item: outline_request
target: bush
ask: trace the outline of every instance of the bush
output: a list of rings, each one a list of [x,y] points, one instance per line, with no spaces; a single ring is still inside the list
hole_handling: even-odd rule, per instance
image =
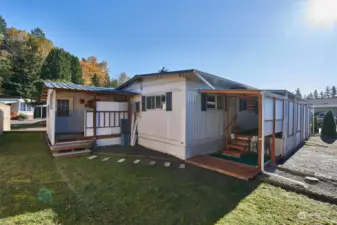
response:
[[[18,119],[27,119],[28,117],[26,114],[22,113],[21,112],[18,116]]]
[[[323,121],[321,134],[328,137],[335,138],[337,135],[336,129],[336,125],[333,113],[330,110],[324,117]]]
[[[314,133],[319,133],[319,129],[318,125],[317,116],[315,116],[314,119]]]

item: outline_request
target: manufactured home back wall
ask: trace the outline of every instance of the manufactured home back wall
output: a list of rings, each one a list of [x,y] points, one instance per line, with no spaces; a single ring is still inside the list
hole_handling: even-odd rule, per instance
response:
[[[137,81],[124,89],[136,92],[141,94],[135,100],[141,102],[141,96],[147,97],[148,96],[159,96],[164,95],[168,92],[172,92],[172,111],[166,111],[166,109],[146,109],[146,111],[141,111],[138,123],[138,140],[140,145],[185,159],[186,155],[185,152],[186,142],[185,133],[186,125],[185,127],[186,113],[185,109],[186,95],[186,81],[184,77],[179,76],[179,74],[174,74],[170,75],[149,77],[141,81]]]

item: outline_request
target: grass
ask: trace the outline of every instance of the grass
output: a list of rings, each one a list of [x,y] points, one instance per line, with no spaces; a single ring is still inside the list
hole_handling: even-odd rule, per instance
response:
[[[103,156],[90,161],[84,157],[65,159],[53,159],[45,143],[43,135],[38,133],[5,133],[0,138],[0,224],[176,224],[309,224],[330,224],[337,223],[337,206],[322,203],[294,193],[288,192],[276,187],[256,181],[246,182],[188,165],[186,169],[178,169],[175,163],[170,169],[158,164],[155,168],[148,166],[148,160],[144,160],[138,165],[131,164],[134,158],[130,157],[123,163],[115,163],[119,158],[112,156],[107,162],[100,162]],[[41,198],[40,192],[42,188],[48,189],[52,195],[48,198]]]

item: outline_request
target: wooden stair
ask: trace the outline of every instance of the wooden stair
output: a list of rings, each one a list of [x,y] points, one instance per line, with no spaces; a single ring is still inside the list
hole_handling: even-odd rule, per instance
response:
[[[94,141],[92,140],[84,140],[80,141],[75,141],[71,142],[57,143],[54,145],[50,146],[51,152],[52,150],[53,157],[63,158],[68,157],[72,157],[84,155],[87,155],[91,153],[91,150],[90,150],[93,145]]]
[[[251,136],[247,135],[237,134],[235,134],[235,139],[232,140],[232,143],[227,146],[227,150],[226,148],[222,153],[224,155],[239,158],[244,154],[244,152],[248,150],[250,142]]]
[[[255,109],[256,103],[254,100],[249,99],[248,101],[247,99],[247,110],[252,111],[256,110]]]

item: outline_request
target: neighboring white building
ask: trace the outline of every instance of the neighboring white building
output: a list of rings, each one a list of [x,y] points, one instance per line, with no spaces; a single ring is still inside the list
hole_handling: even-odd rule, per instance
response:
[[[2,103],[0,103],[0,136],[3,132],[4,131],[9,131],[11,129],[10,124],[10,106],[6,105]]]
[[[16,115],[23,114],[27,115],[27,118],[30,119],[34,119],[34,106],[30,103],[32,103],[32,100],[28,99],[24,99],[19,97],[0,97],[0,103],[2,103],[10,106],[10,111],[12,116],[14,114]]]

